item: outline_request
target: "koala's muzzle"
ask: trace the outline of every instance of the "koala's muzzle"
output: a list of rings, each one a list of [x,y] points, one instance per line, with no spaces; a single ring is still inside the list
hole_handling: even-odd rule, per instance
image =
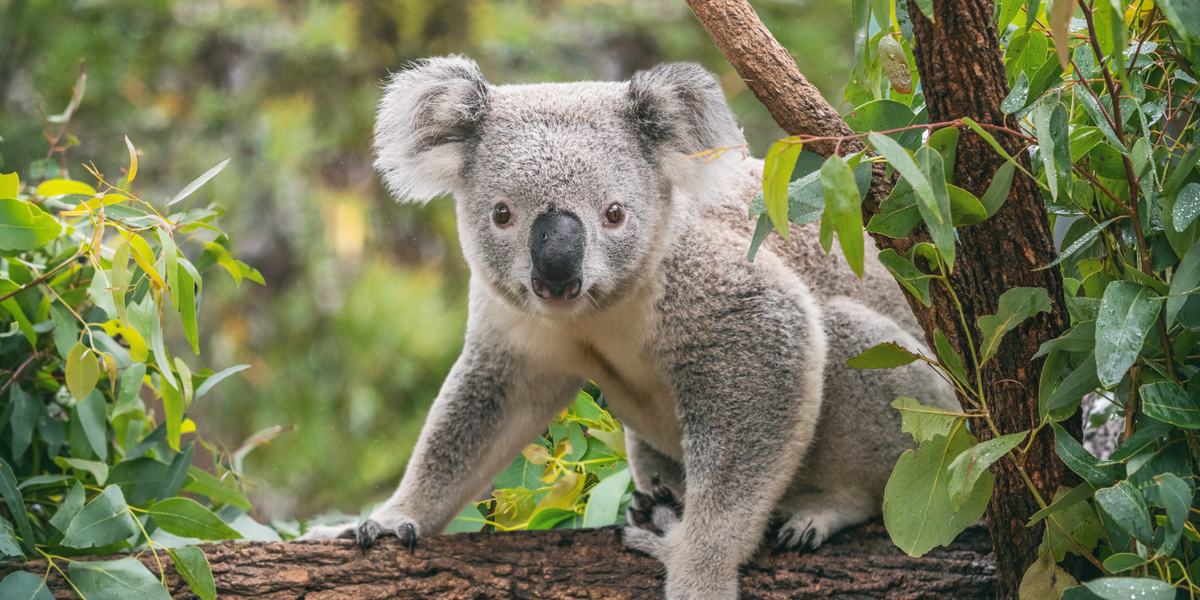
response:
[[[581,269],[584,255],[585,231],[579,218],[572,213],[553,209],[535,219],[531,229],[530,248],[532,263],[531,283],[535,294],[544,299],[554,299],[571,300],[578,296],[581,290]]]

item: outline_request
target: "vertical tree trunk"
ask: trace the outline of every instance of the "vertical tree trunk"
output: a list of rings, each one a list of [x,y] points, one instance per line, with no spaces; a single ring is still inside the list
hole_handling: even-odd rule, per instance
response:
[[[1061,334],[1069,325],[1059,270],[1033,271],[1057,256],[1045,208],[1035,183],[1018,174],[1004,208],[981,225],[958,229],[957,258],[951,278],[976,344],[981,338],[976,319],[997,312],[1000,294],[1014,287],[1046,287],[1052,302],[1052,312],[1028,320],[1005,336],[997,354],[983,369],[983,384],[992,416],[1002,435],[1030,430],[1038,423],[1038,385],[1043,359],[1032,358],[1040,344]],[[928,21],[911,0],[908,8],[914,24],[914,52],[931,123],[970,117],[981,123],[1002,124],[1005,119],[998,106],[1009,92],[992,17],[994,5],[991,0],[933,0],[936,22]],[[783,129],[792,135],[841,136],[853,133],[798,71],[794,61],[766,29],[745,0],[687,0],[726,57]],[[1015,598],[1023,573],[1036,558],[1045,525],[1024,526],[1039,507],[1012,461],[1004,460],[995,464],[996,486],[986,514],[996,553],[997,598]],[[961,131],[954,174],[955,184],[981,197],[1004,159],[965,126]],[[909,295],[908,300],[932,347],[934,330],[941,329],[961,356],[971,356],[956,304],[941,286],[933,285],[933,305],[928,308]],[[1078,480],[1054,455],[1052,432],[1047,429],[1036,438],[1024,468],[1047,503],[1060,485],[1074,485]],[[864,223],[869,219],[892,188],[881,167],[875,169],[871,190],[863,203]],[[913,243],[930,240],[921,226],[906,240],[873,235],[878,247],[904,253]],[[999,137],[1000,142],[1028,168],[1029,160],[1017,138]],[[828,156],[834,144],[807,144],[806,149]],[[856,140],[841,144],[842,153],[856,152],[864,146]],[[983,441],[994,436],[985,426],[972,429]],[[1081,423],[1077,417],[1066,428],[1078,437]]]

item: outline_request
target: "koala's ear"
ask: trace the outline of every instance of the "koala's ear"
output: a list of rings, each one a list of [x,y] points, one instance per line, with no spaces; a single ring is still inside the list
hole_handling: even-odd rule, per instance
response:
[[[374,133],[375,165],[393,195],[399,200],[426,201],[441,194],[459,189],[461,181],[460,172],[467,141],[487,110],[489,86],[475,62],[459,55],[422,60],[391,77],[379,107]]]
[[[653,151],[667,150],[689,155],[716,148],[737,146],[745,143],[744,137],[726,103],[718,81],[699,65],[688,63],[668,63],[635,74],[629,82],[628,101],[632,120],[646,145]]]

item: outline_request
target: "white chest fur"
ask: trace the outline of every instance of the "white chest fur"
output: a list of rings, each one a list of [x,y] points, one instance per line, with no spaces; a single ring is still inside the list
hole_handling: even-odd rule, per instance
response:
[[[502,333],[517,350],[547,371],[567,374],[595,382],[600,388],[613,411],[626,427],[630,428],[659,451],[678,460],[682,460],[682,430],[676,414],[674,396],[666,377],[649,348],[658,327],[652,293],[648,291],[630,298],[592,317],[575,321],[550,320],[516,311],[494,298],[489,298],[487,309],[504,313],[503,319],[490,322],[508,324]]]

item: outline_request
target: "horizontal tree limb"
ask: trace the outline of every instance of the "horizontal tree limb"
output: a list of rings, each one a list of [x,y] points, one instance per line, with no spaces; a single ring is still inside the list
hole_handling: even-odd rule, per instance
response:
[[[663,568],[656,560],[622,546],[619,527],[606,528],[525,532],[459,534],[421,539],[411,555],[394,537],[382,539],[376,547],[364,554],[351,541],[231,542],[203,547],[213,569],[219,598],[229,600],[249,598],[331,600],[534,598],[538,599],[599,598],[628,600],[662,598]],[[910,558],[893,546],[881,524],[875,522],[839,535],[816,552],[802,554],[795,552],[770,553],[768,545],[740,572],[743,599],[873,598],[983,600],[995,595],[988,530],[973,526],[948,548],[939,548],[922,558]],[[193,598],[164,551],[160,553],[172,592],[176,599]],[[48,570],[44,559],[12,564],[0,569],[0,577],[15,570],[26,570],[41,576]],[[50,570],[49,585],[56,598],[76,598],[60,575]],[[155,559],[148,551],[140,559],[153,573],[158,573]]]

